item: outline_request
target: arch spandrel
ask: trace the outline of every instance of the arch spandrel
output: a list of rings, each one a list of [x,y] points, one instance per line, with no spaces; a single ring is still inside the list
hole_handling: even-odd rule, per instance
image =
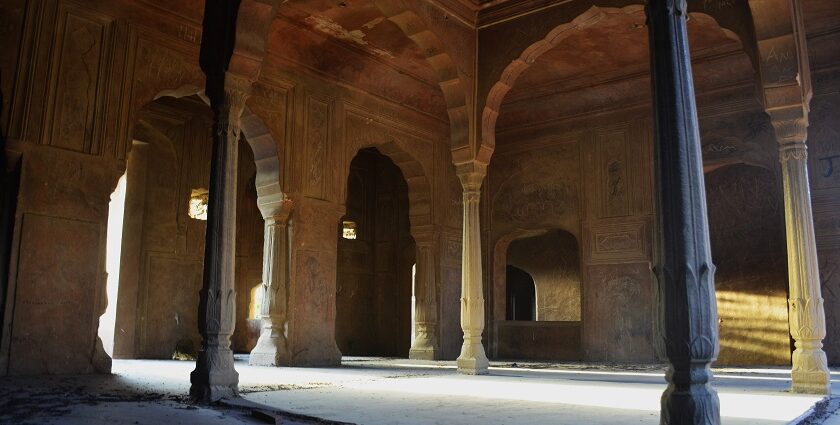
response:
[[[439,85],[443,93],[450,122],[450,142],[452,149],[470,146],[470,121],[469,104],[473,94],[471,88],[474,77],[470,59],[474,53],[471,49],[470,34],[461,27],[450,22],[442,16],[435,16],[441,12],[418,2],[407,3],[401,0],[371,0],[381,10],[385,17],[399,27],[405,35],[420,47],[429,64],[434,70],[437,76]],[[448,39],[447,43],[442,42],[442,36]]]
[[[350,165],[353,158],[360,149],[373,147],[393,161],[400,170],[408,186],[409,206],[409,217],[412,229],[423,226],[432,224],[433,220],[432,214],[433,204],[431,180],[428,176],[433,175],[431,162],[434,158],[432,151],[432,144],[419,142],[411,137],[393,132],[384,132],[369,119],[354,113],[348,113],[347,126],[346,154],[339,173],[340,200],[342,205],[346,203],[348,177],[350,173]]]
[[[502,102],[518,77],[544,53],[560,43],[575,31],[582,31],[596,26],[614,14],[640,15],[644,23],[644,1],[602,1],[593,6],[591,2],[570,2],[513,20],[481,29],[479,35],[479,68],[482,72],[478,84],[478,109],[480,116],[479,129],[482,148],[492,153],[495,148],[495,125]],[[745,3],[732,1],[728,2],[722,0],[720,3],[689,1],[689,10],[692,16],[702,16],[713,19],[728,38],[742,42],[742,47],[754,63],[755,59],[749,44],[753,37],[752,28],[743,23],[744,17],[750,15]]]

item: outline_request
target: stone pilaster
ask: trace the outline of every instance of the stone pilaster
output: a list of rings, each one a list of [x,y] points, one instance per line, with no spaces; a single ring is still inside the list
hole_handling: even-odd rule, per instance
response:
[[[649,30],[653,97],[655,112],[655,135],[658,193],[657,206],[658,235],[657,265],[658,295],[662,344],[669,365],[666,377],[668,385],[661,399],[661,424],[720,424],[719,397],[709,383],[711,376],[710,365],[716,358],[718,351],[718,326],[714,284],[714,266],[711,259],[701,151],[686,25],[687,7],[685,0],[648,0],[646,9]]]
[[[829,372],[826,355],[822,349],[822,341],[826,335],[825,316],[821,291],[807,164],[807,113],[803,106],[796,107],[776,109],[769,112],[779,145],[783,182],[789,278],[789,316],[790,332],[795,342],[795,350],[792,356],[792,391],[800,393],[830,394]]]
[[[191,374],[190,396],[195,400],[208,402],[238,395],[238,374],[234,368],[230,340],[235,324],[235,258],[238,145],[240,134],[240,119],[251,85],[249,81],[226,72],[220,75],[208,74],[207,91],[213,116],[213,140],[203,278],[203,284],[200,294],[198,318],[199,330],[202,337],[202,346],[197,358],[195,370]]]
[[[483,290],[480,230],[480,211],[479,206],[482,183],[486,174],[486,165],[474,162],[457,166],[458,176],[462,184],[463,190],[463,226],[461,324],[464,335],[464,340],[460,355],[457,360],[458,373],[467,374],[487,374],[489,363],[482,342],[482,334],[485,323],[485,310]]]
[[[409,358],[424,360],[439,360],[440,350],[438,339],[437,289],[436,246],[433,237],[421,240],[416,240],[417,250],[415,284],[415,338],[409,352]]]
[[[284,199],[275,206],[274,210],[264,215],[265,227],[264,235],[262,299],[261,312],[262,330],[257,343],[250,355],[249,364],[260,366],[277,366],[290,364],[291,358],[286,337],[286,327],[288,307],[289,257],[290,255],[287,224],[291,210],[291,202]]]

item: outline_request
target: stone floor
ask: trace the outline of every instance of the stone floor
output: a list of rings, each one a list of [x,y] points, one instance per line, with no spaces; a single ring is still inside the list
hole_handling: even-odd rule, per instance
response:
[[[237,357],[242,400],[208,407],[190,405],[186,397],[193,363],[173,361],[114,361],[113,376],[12,377],[0,379],[0,424],[118,425],[123,424],[248,424],[271,423],[296,424],[329,423],[387,424],[658,424],[659,397],[665,385],[661,367],[531,363],[493,363],[490,376],[457,376],[452,362],[422,362],[389,359],[345,358],[342,368],[263,368],[247,366],[247,357]],[[758,369],[717,369],[714,384],[720,395],[724,425],[787,424],[802,418],[821,397],[786,394],[788,372],[780,368]],[[802,423],[840,425],[840,415],[834,414],[840,402],[831,401]],[[840,372],[835,373],[839,381],[833,383],[835,393],[840,393]]]

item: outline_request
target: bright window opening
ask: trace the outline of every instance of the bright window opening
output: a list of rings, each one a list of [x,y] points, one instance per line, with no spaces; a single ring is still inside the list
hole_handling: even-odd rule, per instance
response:
[[[208,208],[209,190],[202,188],[198,188],[192,190],[189,202],[188,216],[194,219],[206,221],[207,219]]]
[[[357,237],[357,224],[353,221],[343,221],[342,234],[342,238],[350,240],[355,240]]]
[[[263,285],[260,284],[253,287],[250,292],[249,316],[247,316],[251,319],[257,319],[261,318],[262,305],[263,301],[264,295]]]

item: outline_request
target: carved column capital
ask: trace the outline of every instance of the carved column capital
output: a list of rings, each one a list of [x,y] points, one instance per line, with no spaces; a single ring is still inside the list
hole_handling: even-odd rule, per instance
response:
[[[456,173],[461,183],[465,193],[469,193],[480,192],[481,187],[487,172],[487,165],[479,162],[475,161],[456,165]]]
[[[780,162],[785,163],[792,161],[800,161],[804,162],[807,158],[807,147],[805,143],[792,143],[779,146],[780,156]]]
[[[414,238],[415,244],[418,249],[432,249],[436,244],[438,238],[439,232],[432,230],[418,230],[412,229],[411,233],[413,238]]]
[[[263,214],[263,218],[266,225],[285,225],[289,220],[293,208],[293,204],[291,200],[282,196],[282,194],[280,194],[281,199],[268,203],[260,203],[258,198],[259,208]]]
[[[253,83],[250,79],[236,75],[229,72],[224,76],[224,90],[225,102],[231,113],[231,115],[240,116],[244,110],[246,102],[251,92]]]
[[[772,108],[767,110],[776,138],[781,150],[784,150],[787,145],[804,145],[807,138],[807,132],[809,124],[808,113],[806,105],[802,104],[795,104],[789,106]]]

